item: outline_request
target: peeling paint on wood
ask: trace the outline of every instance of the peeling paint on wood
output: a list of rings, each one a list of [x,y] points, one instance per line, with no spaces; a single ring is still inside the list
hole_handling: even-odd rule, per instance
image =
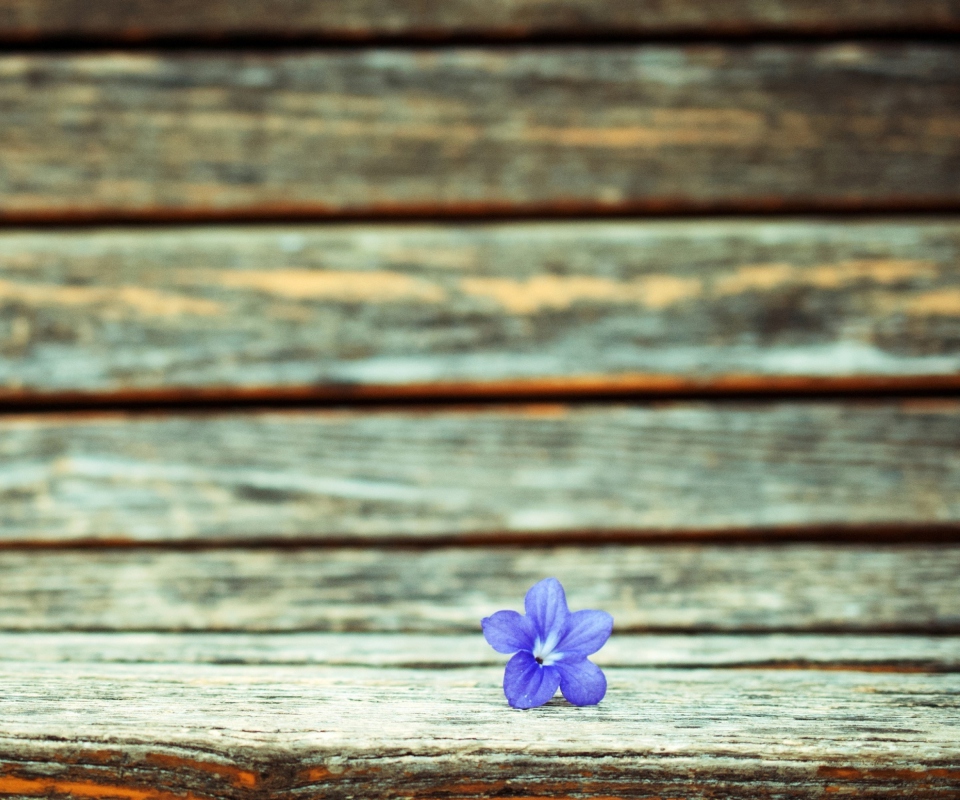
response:
[[[0,58],[0,102],[5,110],[0,149],[15,155],[0,166],[0,217],[9,220],[260,217],[315,215],[731,209],[954,208],[960,198],[960,59],[955,48],[935,45],[842,44],[822,46],[640,47],[330,51],[298,54],[212,53],[64,55],[25,54]]]
[[[0,551],[0,629],[11,631],[101,630],[113,631],[317,631],[477,633],[480,619],[502,608],[519,609],[524,591],[545,576],[556,576],[565,585],[572,608],[603,608],[615,616],[617,633],[653,631],[960,633],[960,548],[917,546],[833,546],[808,544],[767,546],[702,545],[432,549],[423,551],[394,549],[214,550],[71,550]]]

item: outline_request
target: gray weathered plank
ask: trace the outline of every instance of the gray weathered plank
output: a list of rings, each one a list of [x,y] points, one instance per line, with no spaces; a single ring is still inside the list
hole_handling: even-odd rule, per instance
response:
[[[0,153],[0,219],[12,220],[437,213],[784,208],[957,207],[960,192],[960,51],[947,45],[838,45],[821,46],[654,47],[328,51],[302,54],[208,53],[72,55],[25,54],[0,58]]]
[[[386,634],[366,633],[76,633],[0,632],[0,661],[283,665],[310,664],[396,668],[447,668],[453,666],[486,666],[502,664],[505,658],[491,649],[478,632],[467,635]],[[833,668],[902,671],[960,671],[960,636],[880,635],[771,634],[617,635],[590,659],[605,667],[685,668],[726,667]]]
[[[608,670],[609,692],[599,707],[575,709],[558,700],[528,713],[509,710],[500,691],[501,669],[406,670],[371,668],[13,663],[0,663],[0,793],[161,800],[174,797],[465,797],[670,797],[711,798],[722,796],[801,798],[839,791],[872,797],[954,798],[960,785],[960,675],[764,670]]]
[[[460,35],[478,35],[516,38],[530,35],[651,34],[701,33],[712,36],[764,32],[827,33],[899,30],[942,32],[960,28],[960,4],[953,0],[912,0],[908,3],[883,0],[838,3],[827,0],[720,0],[705,3],[694,0],[633,0],[498,0],[326,0],[312,3],[301,0],[246,0],[242,3],[215,0],[199,3],[177,0],[161,3],[144,0],[99,0],[93,4],[79,0],[0,0],[0,37],[17,40],[51,37],[111,37],[136,42],[158,37],[311,37],[358,39],[387,36],[437,38]]]
[[[828,385],[833,381],[960,379],[960,222],[938,221],[807,222],[717,221],[456,226],[373,226],[26,232],[0,234],[0,390],[12,399],[37,393],[208,390],[278,391],[285,388],[324,396],[383,391],[459,392],[497,389],[646,389]]]
[[[539,406],[441,412],[304,412],[195,416],[25,416],[0,419],[0,542],[231,542],[261,540],[363,541],[388,540],[448,541],[479,536],[584,536],[599,532],[642,538],[670,533],[788,535],[799,529],[861,526],[941,526],[953,532],[960,522],[960,404],[952,400],[843,405],[815,403],[577,407]]]
[[[960,632],[960,548],[919,546],[832,546],[807,544],[774,546],[712,545],[435,549],[420,551],[391,549],[231,550],[166,551],[162,550],[0,550],[0,629],[10,631],[325,631],[477,633],[481,618],[503,608],[520,609],[526,589],[548,575],[562,580],[572,608],[603,608],[615,616],[617,633],[650,632]]]

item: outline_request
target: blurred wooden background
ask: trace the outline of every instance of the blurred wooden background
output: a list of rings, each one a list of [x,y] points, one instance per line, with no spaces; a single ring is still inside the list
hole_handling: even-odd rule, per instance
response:
[[[960,2],[794,0],[357,0],[0,1],[0,796],[167,800],[270,798],[488,798],[954,797],[960,793]],[[615,637],[599,655],[611,688],[600,707],[576,710],[560,699],[530,713],[508,710],[500,688],[502,660],[480,637],[479,618],[520,604],[528,586],[549,575],[564,582],[572,608],[605,608],[616,617]]]

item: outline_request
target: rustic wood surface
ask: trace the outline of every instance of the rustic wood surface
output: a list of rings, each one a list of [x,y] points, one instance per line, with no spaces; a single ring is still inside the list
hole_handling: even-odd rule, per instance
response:
[[[532,797],[692,797],[742,796],[819,797],[838,790],[870,797],[955,798],[960,781],[960,675],[831,671],[607,669],[609,690],[601,706],[577,709],[558,699],[537,710],[521,712],[508,709],[501,691],[502,670],[496,667],[435,670],[272,666],[65,664],[0,662],[0,791],[17,796],[46,795],[163,800],[174,797],[417,797],[481,796]]]
[[[507,535],[567,536],[582,540],[600,532],[640,538],[675,532],[775,536],[816,529],[937,526],[953,536],[960,527],[960,402],[937,400],[844,405],[813,403],[576,407],[548,405],[432,412],[307,412],[133,417],[120,415],[6,417],[0,421],[0,541],[6,543],[90,541],[115,542],[365,541],[391,539],[427,542]]]
[[[0,220],[278,216],[410,213],[560,212],[719,209],[957,208],[960,192],[960,51],[946,45],[844,45],[555,48],[530,49],[348,50],[309,53],[29,54],[0,58],[0,150],[8,155],[0,165]]]
[[[461,34],[515,38],[533,35],[650,34],[692,33],[713,36],[729,34],[868,32],[878,30],[940,33],[960,29],[960,4],[954,0],[911,0],[907,3],[882,0],[837,3],[827,0],[717,0],[707,3],[689,0],[621,2],[606,0],[399,0],[246,0],[240,3],[221,0],[198,3],[181,0],[159,3],[148,0],[99,0],[93,3],[77,0],[0,0],[0,36],[9,40],[31,40],[49,37],[110,37],[135,42],[161,37],[215,38],[230,37],[310,37],[356,39],[396,36],[438,39]]]
[[[242,389],[269,392],[287,387],[330,397],[380,388],[426,393],[479,391],[511,384],[513,388],[671,389],[755,385],[801,378],[823,387],[833,379],[910,381],[925,377],[960,380],[960,224],[953,220],[876,220],[869,222],[735,221],[698,220],[690,222],[244,228],[192,228],[0,234],[0,385],[10,398],[27,398],[37,393]]]
[[[469,635],[290,633],[286,634],[208,633],[22,633],[0,632],[0,661],[286,665],[309,664],[403,668],[439,668],[502,665],[504,658],[489,647],[477,631]],[[904,635],[744,634],[700,634],[692,635],[615,635],[591,660],[605,667],[656,667],[665,668],[746,667],[838,669],[878,671],[960,671],[960,637]]]
[[[503,608],[521,609],[524,591],[545,576],[556,576],[566,587],[571,608],[603,608],[615,616],[617,632],[733,632],[960,633],[960,548],[953,546],[849,546],[796,544],[772,546],[718,545],[617,546],[543,548],[335,549],[171,550],[141,549],[0,551],[0,631],[312,631],[476,633],[481,618]]]
[[[960,798],[960,401],[910,400],[608,404],[613,394],[905,390],[960,388],[960,50],[960,1],[693,0],[252,0],[248,2],[0,0],[0,348],[0,595],[0,797],[81,800],[463,800],[859,797]],[[508,709],[501,690],[503,662],[479,634],[480,617],[521,604],[525,589],[548,574],[564,581],[572,608],[604,608],[616,617],[615,637],[596,657],[610,683],[602,705],[578,710],[559,698],[529,713]],[[896,218],[560,222],[577,216],[749,212],[901,212]],[[253,411],[252,401],[378,400],[366,411]],[[19,409],[170,402],[166,412],[11,415]],[[519,405],[520,399],[592,395],[608,405]],[[421,397],[434,405],[389,409],[389,401]],[[873,41],[803,42],[804,37],[861,36]],[[178,226],[120,227],[132,220]]]

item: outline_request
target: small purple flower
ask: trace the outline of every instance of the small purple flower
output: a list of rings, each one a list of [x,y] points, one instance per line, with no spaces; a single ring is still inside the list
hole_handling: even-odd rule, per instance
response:
[[[606,693],[606,679],[601,669],[586,658],[604,646],[612,631],[613,619],[607,612],[593,610],[569,611],[562,585],[554,578],[547,578],[534,585],[525,596],[525,616],[510,610],[500,611],[482,620],[482,629],[487,642],[498,652],[514,655],[506,665],[503,688],[509,704],[516,708],[530,708],[543,705],[553,697],[558,687],[570,703],[580,706],[598,704]]]

